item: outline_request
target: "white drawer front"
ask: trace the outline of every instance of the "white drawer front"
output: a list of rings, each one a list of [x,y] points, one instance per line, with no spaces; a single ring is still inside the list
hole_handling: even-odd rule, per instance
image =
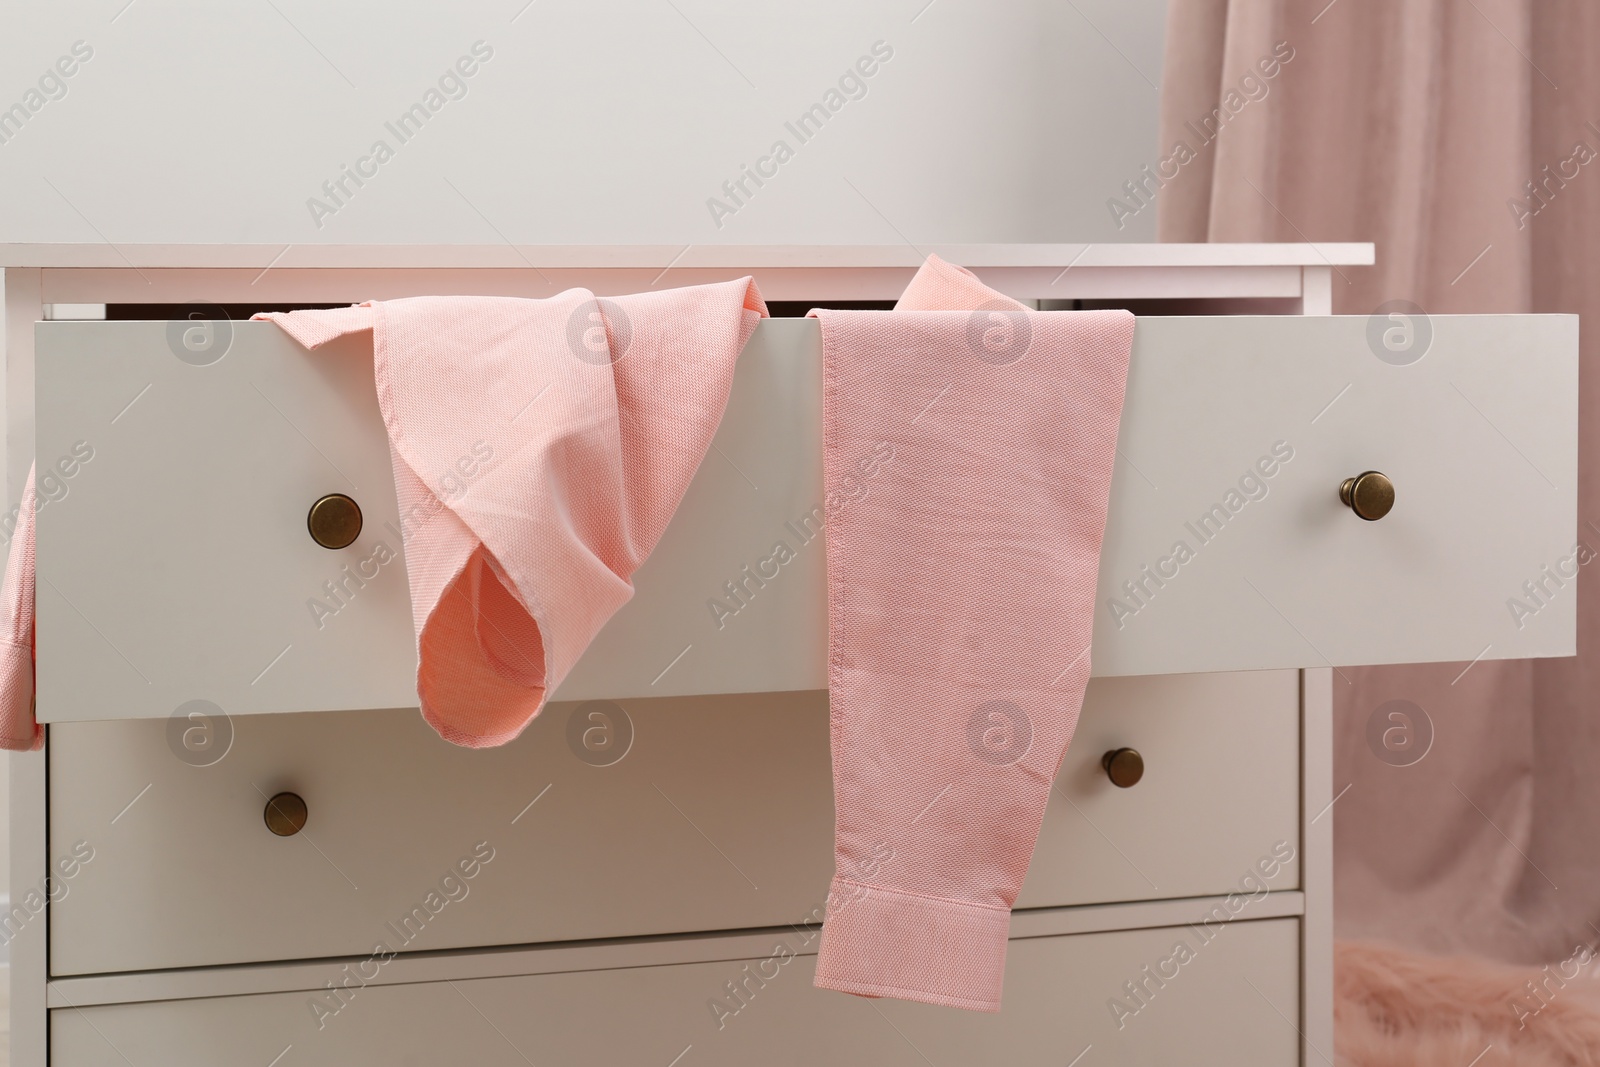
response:
[[[1466,660],[1575,654],[1577,316],[1444,316],[1433,318],[1431,347],[1419,361],[1399,367],[1373,357],[1367,318],[1294,317],[1141,319],[1119,448],[1123,455],[1100,569],[1099,614],[1093,640],[1095,668],[1108,674]],[[1393,479],[1397,503],[1377,522],[1364,522],[1338,500],[1342,480],[1375,468]],[[1537,617],[1519,619],[1507,609],[1545,567],[1572,566]],[[1275,467],[1253,501],[1245,476]],[[1115,597],[1136,613],[1115,618],[1107,605]],[[1142,585],[1142,607],[1127,594],[1125,583]],[[1238,507],[1224,524],[1212,509]],[[1178,542],[1193,550],[1187,563],[1178,561]],[[1174,574],[1158,586],[1144,571]]]
[[[1573,654],[1576,597],[1545,575],[1576,564],[1576,319],[1569,316],[1435,317],[1431,348],[1420,362],[1396,367],[1372,355],[1363,318],[1234,317],[1143,319],[1138,324],[1102,566],[1093,662],[1097,676]],[[164,322],[40,323],[37,450],[42,466],[92,447],[39,515],[39,717],[47,721],[166,715],[192,699],[210,700],[232,714],[412,705],[414,652],[403,563],[374,563],[379,541],[399,551],[389,461],[363,346],[348,341],[308,354],[268,323],[238,323],[230,352],[206,367],[173,356]],[[803,523],[821,504],[819,342],[814,321],[763,322],[741,359],[729,408],[715,445],[657,551],[637,576],[638,595],[610,623],[557,695],[572,700],[813,689],[825,686],[824,544]],[[330,552],[312,543],[304,525],[308,506],[325,492],[348,492],[364,507],[366,530],[351,548]],[[1364,523],[1336,499],[1340,481],[1373,468],[1393,478],[1399,503],[1384,520]],[[348,568],[371,575],[337,598],[325,592]],[[770,564],[780,540],[795,558]],[[1547,591],[1528,601],[1527,581]],[[1514,614],[1511,597],[1535,610]]]
[[[498,750],[463,750],[441,743],[412,710],[235,718],[232,748],[213,766],[193,766],[173,757],[164,721],[58,724],[50,745],[51,854],[69,855],[80,840],[94,850],[50,909],[52,972],[60,976],[364,953],[485,841],[494,854],[417,935],[416,950],[777,926],[818,919],[832,871],[833,808],[825,693],[809,693],[624,702],[634,737],[625,757],[606,767],[583,762],[568,744],[571,705],[556,705],[518,740]],[[1075,741],[1059,773],[1020,908],[1227,894],[1265,862],[1297,853],[1299,731],[1295,672],[1094,680]],[[266,798],[283,790],[303,797],[309,818],[300,836],[275,838],[262,821]],[[1124,746],[1142,752],[1147,772],[1133,788],[1115,788],[1101,767],[1103,753]],[[1269,890],[1298,888],[1298,864],[1270,861]]]
[[[1217,929],[1206,943],[1189,927],[1032,938],[1009,945],[1003,1011],[996,1016],[856,998],[811,987],[814,961],[796,931],[773,935],[773,956],[702,963],[360,988],[331,1016],[314,1011],[312,991],[54,1010],[51,1014],[52,1058],[61,1067],[126,1067],[127,1063],[201,1067],[222,1063],[269,1064],[278,1056],[296,1064],[658,1064],[794,1067],[851,1064],[909,1067],[991,1064],[1050,1067],[1076,1062],[1110,1065],[1182,1064],[1194,1067],[1288,1067],[1299,1062],[1298,920],[1242,921]],[[1124,992],[1124,982],[1145,982],[1148,996],[1141,1006]],[[727,993],[728,982],[745,982],[743,1005]],[[1115,998],[1128,1008],[1119,1018],[1109,1006]],[[1190,950],[1182,963],[1174,948],[1181,942]],[[1145,967],[1170,977],[1145,979]]]
[[[370,347],[347,339],[308,354],[269,323],[236,323],[232,348],[217,363],[199,367],[178,360],[169,348],[167,322],[40,323],[36,453],[39,473],[85,441],[94,457],[60,480],[59,500],[41,487],[37,529],[38,716],[43,720],[165,715],[193,699],[212,701],[231,713],[416,705],[414,636],[403,560],[376,566],[380,542],[398,551],[398,512],[386,437],[374,390]],[[341,551],[324,550],[309,536],[306,517],[313,502],[329,493],[347,493],[363,507],[364,527],[356,543]],[[343,581],[350,591],[334,616],[312,610],[312,601],[334,605],[323,583]],[[347,566],[365,586],[348,580]]]

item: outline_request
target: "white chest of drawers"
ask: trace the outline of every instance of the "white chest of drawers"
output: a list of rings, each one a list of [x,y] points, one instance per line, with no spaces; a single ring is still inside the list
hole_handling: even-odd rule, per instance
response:
[[[328,249],[313,253],[241,248],[13,248],[6,250],[8,483],[15,499],[27,462],[93,449],[39,516],[39,717],[50,724],[46,752],[13,757],[12,904],[62,858],[88,852],[46,914],[13,923],[15,1063],[284,1062],[1065,1063],[1092,1046],[1093,1063],[1295,1063],[1331,1056],[1331,668],[1354,663],[1572,654],[1575,598],[1555,598],[1519,627],[1504,602],[1569,552],[1576,528],[1576,320],[1563,317],[1434,317],[1422,359],[1375,345],[1368,321],[1327,316],[1333,266],[1371,262],[1368,246],[1042,246],[936,249],[1021,299],[1184,302],[1183,307],[1141,305],[1104,557],[1092,685],[1014,921],[1004,1013],[997,1020],[813,990],[809,975],[832,856],[820,541],[719,625],[704,604],[784,525],[821,499],[816,326],[796,319],[764,323],[745,352],[718,444],[626,606],[535,726],[504,750],[451,750],[408,709],[413,661],[404,568],[391,563],[320,618],[305,609],[325,581],[371,556],[395,510],[370,375],[357,350],[305,353],[267,324],[235,323],[228,355],[213,362],[176,359],[165,322],[41,322],[52,305],[328,303],[442,292],[544,295],[575,284],[608,294],[754,273],[768,300],[894,299],[917,262],[910,249]],[[310,543],[305,508],[328,491],[359,499],[367,532],[339,553]],[[577,700],[602,700],[630,744],[621,760],[568,743]],[[1395,512],[1368,524],[1339,502],[1340,481],[1376,467],[1395,481]],[[305,829],[280,839],[262,825],[265,799],[283,791],[305,798]],[[1123,747],[1141,751],[1149,771],[1129,790],[1109,783],[1101,756]],[[170,718],[197,699],[227,713],[212,723]],[[1504,507],[1482,507],[1484,481],[1503,486]],[[183,728],[217,730],[185,748]]]

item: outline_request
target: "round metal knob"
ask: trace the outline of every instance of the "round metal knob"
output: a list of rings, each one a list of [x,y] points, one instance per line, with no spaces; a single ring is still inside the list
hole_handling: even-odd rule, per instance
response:
[[[360,534],[363,522],[360,508],[353,499],[342,494],[330,494],[320,498],[312,505],[307,518],[308,529],[313,540],[324,548],[333,549],[342,549],[353,543]]]
[[[1393,484],[1387,476],[1377,471],[1367,471],[1352,478],[1348,478],[1341,484],[1339,493],[1341,501],[1363,520],[1377,521],[1389,513],[1395,503],[1395,492]]]
[[[305,801],[298,795],[290,792],[283,792],[275,795],[267,802],[263,815],[266,826],[274,834],[281,837],[292,836],[302,830],[307,823],[308,811]]]
[[[1141,781],[1144,771],[1144,762],[1140,753],[1135,749],[1124,747],[1106,752],[1102,758],[1102,765],[1110,781],[1116,786],[1122,788],[1129,788]]]

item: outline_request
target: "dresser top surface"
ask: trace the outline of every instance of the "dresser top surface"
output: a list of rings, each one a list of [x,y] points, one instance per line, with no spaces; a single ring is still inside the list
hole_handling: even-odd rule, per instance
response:
[[[569,245],[565,246],[485,245],[329,245],[52,243],[48,244],[0,244],[0,267],[63,269],[465,269],[642,269],[697,268],[902,270],[915,267],[930,253],[966,266],[981,268],[1210,268],[1372,265],[1376,259],[1373,243],[1106,244],[826,245]]]

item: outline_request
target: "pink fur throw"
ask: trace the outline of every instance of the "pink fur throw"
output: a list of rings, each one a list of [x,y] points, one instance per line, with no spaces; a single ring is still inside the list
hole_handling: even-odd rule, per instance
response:
[[[1466,958],[1429,957],[1371,943],[1341,942],[1336,946],[1336,1061],[1351,1067],[1600,1067],[1600,978],[1595,977],[1595,952],[1586,946],[1576,947],[1569,958],[1537,969]]]

